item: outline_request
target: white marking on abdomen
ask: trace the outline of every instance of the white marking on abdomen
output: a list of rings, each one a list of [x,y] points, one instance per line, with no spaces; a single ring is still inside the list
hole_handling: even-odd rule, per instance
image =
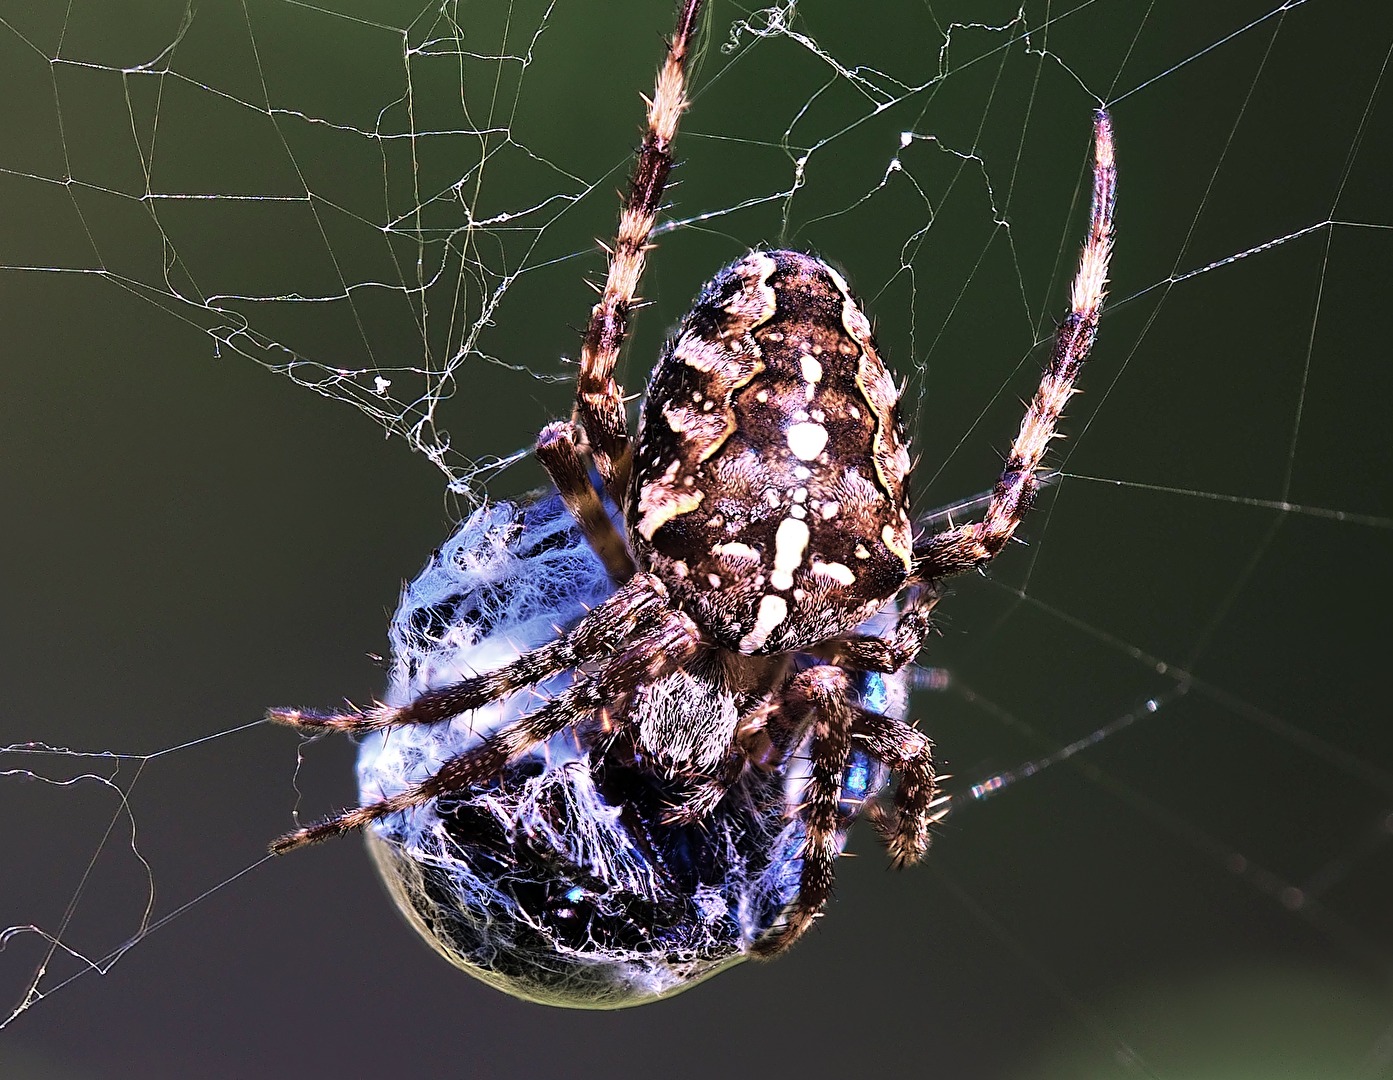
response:
[[[786,436],[788,446],[795,456],[804,461],[813,460],[821,453],[827,442],[829,432],[820,424],[809,422],[794,423],[787,429]]]
[[[812,573],[828,577],[844,586],[849,586],[855,583],[856,579],[854,572],[844,564],[838,563],[818,563],[812,564]]]
[[[746,654],[752,653],[763,645],[775,628],[781,624],[788,612],[788,604],[781,596],[767,594],[761,599],[753,628],[739,642],[739,651]]]
[[[790,516],[781,522],[776,532],[774,564],[769,583],[776,589],[785,590],[793,585],[792,572],[801,564],[809,541],[810,533],[806,522]]]

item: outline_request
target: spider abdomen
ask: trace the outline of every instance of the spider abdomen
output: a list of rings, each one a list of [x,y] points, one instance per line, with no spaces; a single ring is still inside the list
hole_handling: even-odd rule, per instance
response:
[[[705,286],[654,369],[642,412],[628,514],[629,536],[640,564],[661,578],[680,605],[722,646],[749,655],[798,650],[855,628],[901,589],[912,560],[908,496],[909,453],[898,409],[898,391],[876,350],[869,323],[839,273],[815,257],[791,251],[755,252],[725,268]]]

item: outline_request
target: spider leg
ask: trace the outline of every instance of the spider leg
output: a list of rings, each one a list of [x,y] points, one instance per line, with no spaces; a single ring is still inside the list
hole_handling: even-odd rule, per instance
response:
[[[858,670],[885,673],[897,672],[916,658],[933,629],[930,614],[943,595],[933,583],[924,586],[912,587],[904,607],[890,631],[883,636],[852,634],[830,639],[813,650],[814,654],[835,663]]]
[[[933,820],[932,809],[937,793],[937,783],[931,741],[914,727],[899,720],[852,706],[855,718],[851,737],[863,745],[866,751],[898,774],[893,811],[880,827],[894,867],[899,868],[917,861],[923,857],[930,840],[929,828]]]
[[[834,880],[834,863],[838,853],[839,808],[844,774],[851,747],[851,734],[856,712],[849,699],[851,688],[846,674],[837,667],[823,665],[807,669],[790,680],[786,690],[786,700],[793,711],[804,711],[812,726],[811,768],[800,813],[804,826],[799,889],[783,928],[759,942],[754,951],[769,958],[789,948],[812,925],[830,896]]]
[[[314,731],[334,730],[358,735],[392,726],[413,723],[438,723],[481,707],[512,692],[612,652],[666,608],[667,590],[655,576],[639,573],[583,617],[569,633],[528,652],[497,669],[425,692],[401,708],[378,705],[358,713],[320,715],[293,709],[271,709],[266,717],[274,722]]]
[[[993,488],[975,495],[919,513],[914,520],[915,534],[933,533],[955,525],[989,506],[993,496]],[[1059,479],[1059,473],[1045,470],[1036,472],[1037,490],[1056,484]]]
[[[892,814],[881,829],[895,868],[920,860],[928,847],[933,805],[937,791],[931,744],[923,734],[901,721],[862,708],[851,701],[851,683],[843,669],[828,665],[808,669],[790,680],[785,697],[791,709],[805,709],[812,724],[811,772],[807,783],[802,811],[805,831],[798,896],[782,930],[756,945],[756,951],[767,958],[786,950],[809,928],[829,898],[833,882],[843,778],[853,739],[899,775]]]
[[[648,103],[647,125],[623,205],[601,298],[592,310],[581,351],[575,412],[586,435],[595,464],[612,498],[620,503],[627,483],[631,451],[622,391],[612,375],[627,332],[629,317],[644,266],[649,237],[657,217],[673,158],[671,149],[681,114],[686,109],[685,66],[702,0],[683,0],[665,63],[658,73],[654,95]]]
[[[566,507],[577,522],[591,547],[604,563],[612,580],[619,583],[630,580],[636,569],[625,542],[600,499],[576,442],[574,425],[570,420],[551,423],[541,432],[536,445],[536,456],[546,470]]]
[[[607,660],[593,676],[579,680],[534,712],[491,734],[479,744],[445,762],[437,772],[394,796],[340,813],[308,827],[285,834],[273,842],[270,850],[277,855],[353,831],[391,814],[408,810],[439,797],[495,778],[509,762],[630,693],[638,684],[660,678],[691,658],[702,645],[700,631],[686,615],[669,609],[644,633],[621,652]]]
[[[981,521],[940,531],[914,546],[915,576],[922,581],[930,581],[981,567],[995,558],[1010,540],[1040,485],[1039,470],[1044,453],[1056,433],[1057,424],[1065,404],[1075,391],[1074,382],[1093,345],[1103,300],[1113,240],[1116,170],[1110,117],[1102,108],[1094,115],[1095,158],[1090,228],[1072,286],[1070,312],[1058,328],[1052,358],[1030,403]]]

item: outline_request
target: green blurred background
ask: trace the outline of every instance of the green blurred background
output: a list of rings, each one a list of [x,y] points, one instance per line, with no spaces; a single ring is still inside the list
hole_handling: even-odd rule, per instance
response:
[[[925,660],[951,671],[953,686],[914,702],[958,791],[1112,728],[1106,740],[952,817],[925,866],[893,875],[868,834],[839,869],[839,897],[816,933],[776,965],[746,965],[670,1002],[618,1015],[568,1014],[513,1002],[441,964],[398,920],[353,841],[254,867],[140,942],[103,976],[88,971],[0,1032],[5,1077],[929,1075],[942,1077],[1334,1080],[1393,1076],[1393,754],[1386,685],[1393,509],[1387,292],[1391,276],[1389,10],[1373,3],[1026,3],[941,3],[799,4],[790,35],[730,34],[737,19],[768,30],[771,16],[717,0],[682,139],[672,218],[646,281],[627,377],[636,391],[666,332],[713,269],[758,243],[810,248],[841,264],[877,319],[882,348],[908,380],[924,510],[985,489],[1034,382],[1083,231],[1090,108],[1114,100],[1121,176],[1112,306],[1068,424],[1066,475],[989,578],[959,584]],[[482,491],[515,496],[540,482],[532,462],[488,470],[566,408],[578,339],[641,115],[672,12],[668,2],[465,4],[408,4],[0,2],[0,267],[3,628],[0,740],[162,755],[144,762],[5,754],[0,766],[60,780],[95,771],[126,787],[161,918],[257,862],[269,837],[352,799],[351,747],[255,726],[265,706],[369,699],[397,590]],[[116,792],[94,781],[62,786],[0,775],[0,924],[58,929],[84,877],[62,941],[103,958],[140,929],[148,884]],[[443,392],[423,437],[448,431],[455,494],[440,469],[342,398],[396,411],[371,391],[378,374],[405,408],[428,385]],[[10,1009],[50,950],[37,934],[16,934],[0,953],[0,1006]],[[56,986],[83,965],[60,949],[42,986]]]

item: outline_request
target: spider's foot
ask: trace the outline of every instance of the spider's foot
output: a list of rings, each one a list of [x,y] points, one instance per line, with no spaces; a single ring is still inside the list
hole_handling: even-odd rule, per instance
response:
[[[401,722],[401,710],[378,704],[360,712],[326,713],[290,708],[272,708],[267,711],[266,718],[270,722],[313,732],[334,731],[358,734],[379,730]]]
[[[379,803],[377,806],[361,807],[346,811],[306,827],[284,834],[272,842],[269,849],[272,854],[281,855],[314,844],[338,837],[361,828],[384,815]]]
[[[922,860],[927,851],[931,838],[929,831],[930,817],[925,814],[908,814],[886,808],[883,804],[877,802],[871,804],[865,814],[887,848],[892,869],[898,870]]]
[[[886,841],[892,868],[898,870],[918,862],[923,858],[928,848],[929,838],[926,830],[902,830],[890,836]]]
[[[320,839],[327,839],[327,837],[318,838],[311,835],[313,830],[306,828],[293,831],[276,838],[269,846],[270,853],[274,855],[281,855],[316,842]]]
[[[282,855],[341,834],[336,830],[325,830],[319,825],[296,830],[282,835],[274,840],[269,846],[270,853],[274,855]]]

